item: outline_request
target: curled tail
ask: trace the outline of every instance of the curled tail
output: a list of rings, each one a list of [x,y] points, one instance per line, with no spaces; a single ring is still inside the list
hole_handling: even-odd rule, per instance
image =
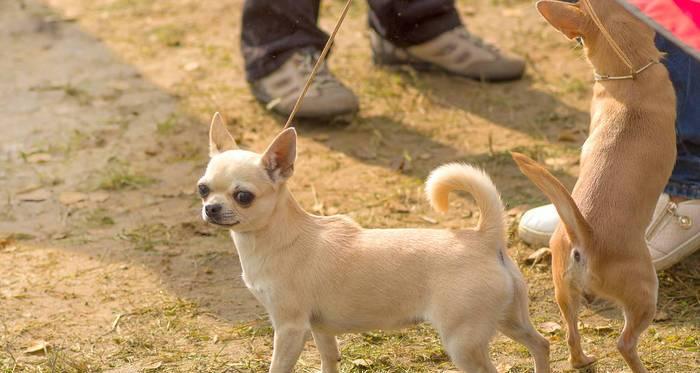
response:
[[[498,191],[489,176],[482,170],[466,164],[452,163],[441,166],[430,174],[426,183],[426,193],[429,201],[435,210],[442,212],[448,211],[448,194],[456,189],[467,192],[473,196],[480,210],[480,218],[476,230],[478,231],[490,233],[503,239],[505,247],[505,233],[504,208]]]
[[[556,209],[569,237],[574,243],[583,244],[586,237],[590,236],[591,228],[581,213],[567,189],[550,173],[546,169],[530,158],[520,153],[512,152],[511,155],[523,174],[535,184],[548,198],[554,205]]]

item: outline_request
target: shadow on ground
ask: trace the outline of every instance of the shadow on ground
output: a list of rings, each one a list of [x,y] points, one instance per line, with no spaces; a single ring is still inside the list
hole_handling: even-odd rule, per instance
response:
[[[17,244],[0,247],[0,267],[3,302],[0,311],[8,335],[21,346],[45,333],[60,339],[61,332],[89,342],[108,333],[115,316],[139,310],[164,297],[191,300],[228,326],[257,316],[263,311],[243,285],[237,256],[227,233],[202,224],[194,186],[206,163],[207,118],[194,117],[179,106],[178,100],[144,77],[139,70],[121,60],[101,42],[37,1],[0,2],[0,40],[5,58],[0,59],[0,131],[4,134],[0,149],[3,206],[0,215],[0,234],[13,234]],[[514,167],[506,151],[484,152],[466,151],[436,139],[414,127],[384,115],[359,115],[349,127],[300,126],[302,139],[361,163],[422,180],[435,166],[448,161],[462,161],[500,169],[494,180],[504,187],[506,200],[537,198],[534,190]],[[482,96],[468,98],[460,94],[465,86],[474,88],[480,85],[439,75],[419,78],[415,84],[433,100],[515,130],[552,139],[545,125],[553,120],[573,127],[588,115],[560,103],[556,98],[530,88],[528,81],[498,86]],[[698,255],[693,256],[678,272],[671,270],[662,274],[662,285],[680,281],[697,284]],[[660,304],[673,310],[697,298],[693,288],[668,290],[662,286]],[[527,114],[534,122],[518,122],[522,110],[560,114],[537,121],[538,114]],[[243,141],[259,147],[272,137],[271,131]],[[522,149],[539,158],[547,157],[535,147]],[[543,106],[529,109],[527,103],[534,95]],[[569,186],[575,180],[565,172],[557,173]]]

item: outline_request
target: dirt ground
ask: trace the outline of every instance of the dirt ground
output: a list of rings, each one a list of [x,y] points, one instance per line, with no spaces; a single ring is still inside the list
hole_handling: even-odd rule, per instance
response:
[[[1,372],[151,372],[265,372],[271,351],[271,332],[261,308],[242,284],[237,254],[227,233],[202,223],[194,187],[207,161],[207,125],[213,112],[221,111],[243,147],[261,151],[285,120],[270,114],[252,98],[245,83],[238,44],[241,0],[203,2],[195,0],[0,0],[0,347]],[[540,159],[571,187],[577,173],[578,148],[585,137],[591,73],[579,50],[541,21],[529,0],[458,1],[463,18],[473,31],[528,59],[528,75],[520,82],[490,85],[437,74],[371,68],[364,2],[355,2],[330,59],[333,70],[360,96],[362,111],[345,127],[335,123],[301,123],[297,171],[289,185],[304,207],[319,214],[347,213],[367,227],[437,226],[466,227],[476,223],[473,203],[456,197],[447,215],[433,213],[422,197],[422,183],[429,170],[447,161],[463,161],[481,165],[491,174],[504,196],[512,225],[526,208],[540,205],[545,199],[514,167],[507,152],[518,149]],[[640,350],[645,364],[655,372],[695,372],[700,368],[700,255],[696,255],[660,275],[660,318],[644,335]],[[434,372],[454,369],[428,325],[407,330],[342,337],[344,372]],[[532,318],[551,341],[554,371],[568,371],[567,353],[546,264],[528,265],[523,261],[533,250],[513,237],[510,252],[520,263],[530,285]],[[622,322],[616,313],[586,311],[581,319],[585,347],[600,358],[598,372],[626,370],[614,347]],[[492,343],[492,356],[502,372],[532,372],[532,361],[522,347],[500,336]],[[321,364],[311,341],[297,366],[300,372],[316,371]],[[328,30],[342,7],[342,1],[324,1],[321,23]]]

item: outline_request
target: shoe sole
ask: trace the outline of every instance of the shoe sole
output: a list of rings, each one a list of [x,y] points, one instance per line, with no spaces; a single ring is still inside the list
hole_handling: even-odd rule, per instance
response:
[[[658,259],[653,260],[656,271],[660,271],[668,268],[676,264],[681,261],[688,256],[694,253],[700,246],[700,235],[699,233],[682,244],[676,249],[672,251],[664,256]]]
[[[518,235],[521,240],[526,243],[532,246],[546,247],[549,246],[549,242],[552,235],[552,233],[544,232],[526,228],[519,226],[518,229]]]
[[[431,63],[425,62],[404,61],[387,57],[380,57],[376,55],[373,55],[373,61],[375,65],[390,68],[398,68],[407,66],[422,72],[440,72],[455,76],[458,76],[481,82],[495,83],[502,82],[507,82],[519,80],[523,77],[523,74],[511,76],[497,77],[488,78],[481,75],[472,75],[456,73]]]
[[[328,121],[329,120],[342,123],[350,123],[354,117],[354,115],[360,110],[358,109],[341,110],[336,112],[326,113],[319,115],[309,115],[299,111],[295,114],[295,118],[310,120]],[[264,92],[251,84],[250,86],[250,90],[254,97],[264,106],[266,110],[282,116],[287,117],[291,114],[291,111],[280,111],[275,107],[267,108],[267,105],[274,99]]]

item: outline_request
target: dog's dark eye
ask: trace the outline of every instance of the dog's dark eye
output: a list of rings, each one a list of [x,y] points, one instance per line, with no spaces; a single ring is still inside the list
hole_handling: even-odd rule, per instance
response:
[[[209,187],[207,185],[203,184],[199,184],[198,187],[198,192],[201,198],[205,198],[209,195],[210,191]]]
[[[245,206],[251,204],[255,197],[252,193],[245,191],[238,191],[234,193],[234,199],[240,204]]]

